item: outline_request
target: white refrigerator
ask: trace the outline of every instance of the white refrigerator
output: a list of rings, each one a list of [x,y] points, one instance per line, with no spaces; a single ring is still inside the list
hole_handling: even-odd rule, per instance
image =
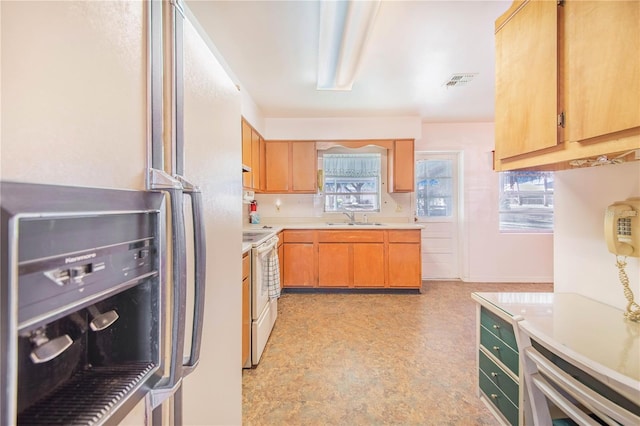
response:
[[[185,219],[184,244],[176,240],[168,260],[186,255],[183,266],[169,267],[166,307],[169,316],[175,311],[175,281],[181,273],[187,278],[185,329],[176,331],[172,317],[165,318],[168,343],[184,332],[185,350],[180,354],[166,353],[165,361],[181,360],[174,370],[174,385],[155,394],[134,409],[122,424],[173,424],[176,420],[186,424],[241,424],[241,194],[240,93],[217,60],[209,41],[199,33],[197,23],[179,1],[82,1],[4,2],[0,3],[1,65],[0,82],[1,104],[0,179],[9,181],[140,190],[155,188],[177,196],[171,216],[178,224],[180,215]],[[205,253],[197,260],[199,269],[205,272],[202,330],[190,323],[194,310],[194,232],[191,196],[201,199],[200,219],[204,226]],[[190,337],[201,332],[198,368],[192,369],[188,363],[195,363]],[[182,49],[182,64],[169,54],[169,40],[176,40]],[[172,33],[169,17],[177,6],[182,33]],[[162,58],[152,55],[154,35],[160,34]],[[167,181],[161,184],[153,167],[167,175]],[[199,190],[183,198],[181,189],[193,187]],[[163,400],[158,414],[152,415],[153,405]],[[160,20],[152,15],[159,10]]]

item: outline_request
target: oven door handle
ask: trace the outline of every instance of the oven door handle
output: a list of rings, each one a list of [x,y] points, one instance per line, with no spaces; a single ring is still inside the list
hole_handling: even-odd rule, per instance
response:
[[[183,376],[185,377],[191,373],[196,368],[200,358],[200,352],[202,336],[204,312],[206,277],[206,236],[204,220],[202,194],[199,188],[191,183],[181,176],[175,176],[183,185],[184,189],[184,193],[189,195],[192,206],[193,229],[194,235],[194,307],[190,350],[189,357],[184,359],[183,364]]]
[[[269,242],[264,245],[258,247],[256,252],[260,255],[261,255],[272,250],[277,246],[278,242],[278,238],[274,237]]]

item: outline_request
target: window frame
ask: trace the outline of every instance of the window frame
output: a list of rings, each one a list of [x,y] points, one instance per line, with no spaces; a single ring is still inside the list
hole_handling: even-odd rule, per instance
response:
[[[417,222],[458,222],[459,196],[458,191],[461,189],[458,187],[460,178],[458,175],[459,159],[457,153],[453,152],[428,151],[418,152],[415,163],[415,192],[413,198],[412,212]],[[451,180],[450,191],[448,196],[451,202],[451,210],[449,215],[445,216],[418,216],[419,189],[418,178],[418,161],[449,161],[451,165],[451,174],[447,178]],[[421,156],[426,158],[417,158]]]
[[[345,212],[378,213],[382,211],[382,190],[383,156],[379,151],[372,152],[368,151],[356,152],[346,152],[342,150],[336,150],[332,152],[323,152],[321,157],[322,159],[322,194],[323,198],[322,207],[323,212],[328,214]],[[375,208],[371,209],[367,208],[355,207],[350,209],[340,208],[337,207],[336,210],[327,210],[327,198],[331,196],[346,196],[349,192],[327,192],[327,179],[339,179],[346,180],[350,179],[357,180],[375,180],[376,191],[353,192],[353,195],[375,196]],[[324,156],[334,154],[352,156],[370,156],[375,153],[379,162],[377,176],[363,177],[337,176],[327,176],[325,172],[324,163]]]
[[[530,234],[535,235],[550,234],[554,234],[555,216],[555,210],[554,195],[555,197],[554,185],[555,177],[553,172],[549,171],[519,171],[506,171],[498,173],[498,231],[502,234]],[[543,198],[543,205],[546,201],[547,197],[551,197],[551,205],[550,210],[542,210],[538,212],[551,217],[551,228],[539,227],[541,228],[529,227],[519,228],[515,229],[503,228],[503,215],[509,213],[516,216],[531,214],[530,212],[520,211],[513,211],[503,208],[505,197],[505,192],[504,188],[506,184],[504,180],[508,174],[529,174],[536,173],[540,175],[537,180],[542,179],[545,173],[551,175],[551,189],[546,189],[543,191],[524,191],[516,190],[516,196],[522,197],[522,195],[517,195],[517,193],[522,193],[533,198],[535,193],[540,193]],[[526,203],[526,205],[534,206],[537,203]],[[516,185],[518,185],[517,178],[516,179]]]

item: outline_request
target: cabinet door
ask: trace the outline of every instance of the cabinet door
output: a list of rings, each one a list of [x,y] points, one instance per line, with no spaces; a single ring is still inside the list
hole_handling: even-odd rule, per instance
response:
[[[252,161],[251,165],[252,171],[252,188],[258,190],[261,188],[260,175],[260,135],[256,131],[252,129],[251,134],[251,155]]]
[[[421,284],[421,272],[420,249],[420,244],[408,243],[389,243],[388,248],[389,287],[403,287],[420,288]]]
[[[525,3],[514,13],[512,9],[496,22],[496,92],[495,115],[495,154],[498,160],[555,146],[559,141],[557,121],[558,109],[558,7],[556,2],[544,1],[530,1]]]
[[[352,264],[350,244],[344,243],[320,243],[318,246],[318,285],[321,287],[349,287],[351,283],[352,272],[351,267]]]
[[[313,287],[316,283],[315,266],[314,268],[315,260],[314,244],[310,243],[284,243],[284,287]]]
[[[579,141],[640,126],[640,1],[569,1],[565,3],[566,59],[566,72],[565,77],[567,96],[567,129],[569,141]]]
[[[249,124],[243,119],[241,124],[242,128],[242,164],[251,168],[252,166],[252,130]],[[249,172],[243,172],[243,187],[248,188],[252,188],[252,181],[253,169]]]
[[[385,268],[384,243],[359,243],[353,245],[353,285],[356,287],[385,287]]]
[[[283,236],[283,232],[280,232],[278,235],[279,240],[278,247],[279,264],[280,274],[280,288],[282,289],[284,285],[284,251]]]
[[[280,141],[265,142],[265,180],[265,190],[268,192],[287,192],[289,189],[289,143]]]
[[[295,192],[316,192],[317,184],[317,156],[315,142],[291,142],[291,164],[292,180],[290,188]]]
[[[410,192],[414,191],[414,140],[399,140],[394,142],[394,151],[392,157],[393,161],[392,168],[392,192]]]

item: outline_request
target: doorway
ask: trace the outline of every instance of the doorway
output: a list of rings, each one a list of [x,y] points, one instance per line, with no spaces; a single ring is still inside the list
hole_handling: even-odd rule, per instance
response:
[[[460,246],[461,190],[460,166],[461,152],[416,152],[415,161],[415,194],[412,201],[415,221],[424,225],[422,232],[422,279],[457,279],[461,278],[460,255],[461,251]]]

